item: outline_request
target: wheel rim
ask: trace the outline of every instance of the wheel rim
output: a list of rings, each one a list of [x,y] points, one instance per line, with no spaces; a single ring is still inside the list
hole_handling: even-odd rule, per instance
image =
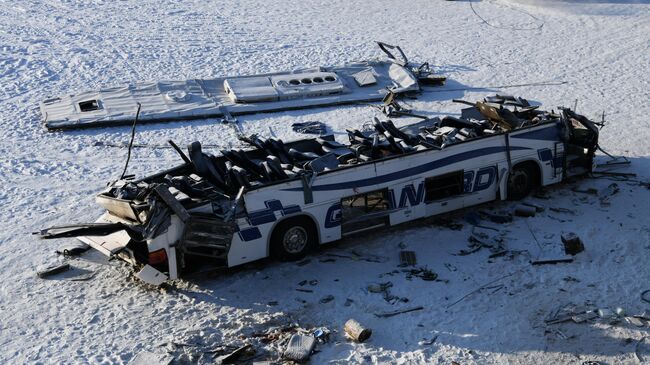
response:
[[[303,227],[297,226],[291,228],[285,232],[282,243],[284,248],[286,252],[293,254],[297,254],[302,252],[305,248],[307,244],[308,235],[306,230]]]

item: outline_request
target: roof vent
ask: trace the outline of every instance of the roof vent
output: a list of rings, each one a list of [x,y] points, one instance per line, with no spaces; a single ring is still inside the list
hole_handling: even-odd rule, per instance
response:
[[[78,103],[81,112],[88,112],[93,111],[101,109],[100,108],[98,101],[99,100],[86,100],[88,101],[83,101]]]

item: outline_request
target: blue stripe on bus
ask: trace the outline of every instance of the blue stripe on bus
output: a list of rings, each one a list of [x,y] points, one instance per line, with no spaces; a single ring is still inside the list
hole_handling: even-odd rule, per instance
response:
[[[555,128],[545,128],[526,132],[517,134],[511,134],[511,139],[529,139],[549,141],[561,141],[559,126]]]
[[[240,238],[244,241],[249,241],[261,238],[262,237],[261,232],[258,227],[250,227],[244,229],[239,232]]]
[[[286,206],[283,206],[282,202],[276,199],[272,199],[264,202],[267,208],[262,209],[257,211],[253,211],[248,213],[248,219],[251,226],[256,226],[273,222],[277,221],[275,213],[278,210],[283,216],[300,212],[301,208],[297,205],[294,204]]]
[[[383,175],[354,181],[312,186],[312,191],[321,191],[338,190],[356,188],[386,183],[420,174],[449,165],[478,157],[506,151],[506,146],[499,146],[497,147],[488,147],[460,153],[410,168]],[[523,150],[530,150],[533,148],[523,147],[510,147],[510,151]],[[295,188],[283,189],[285,191],[301,191],[302,187]]]

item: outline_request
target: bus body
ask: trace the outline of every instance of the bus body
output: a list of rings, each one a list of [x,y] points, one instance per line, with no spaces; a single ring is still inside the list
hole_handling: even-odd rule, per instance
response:
[[[310,239],[317,244],[323,244],[368,230],[415,220],[499,199],[512,198],[512,190],[517,188],[517,173],[527,175],[526,194],[531,186],[545,186],[561,182],[568,177],[592,171],[598,131],[586,118],[571,114],[505,132],[487,135],[448,145],[443,148],[426,148],[373,160],[241,189],[237,197],[225,201],[232,205],[224,210],[233,215],[228,219],[212,214],[218,210],[224,212],[223,203],[208,200],[180,207],[168,201],[169,212],[166,223],[160,224],[159,231],[138,243],[127,230],[118,230],[102,236],[94,232],[78,238],[107,255],[115,255],[140,267],[144,266],[139,275],[143,280],[155,283],[177,278],[189,270],[198,256],[231,267],[267,257],[273,253],[275,241],[283,241],[287,255],[301,256],[302,252],[292,252],[291,247],[301,248],[302,241]],[[98,196],[98,202],[108,210],[97,222],[118,223],[132,227],[142,220],[132,200],[115,198],[109,194],[110,188]],[[189,174],[193,164],[187,163],[181,166],[140,180],[149,183],[160,182],[164,176]],[[304,140],[287,144],[287,148],[314,141]],[[86,230],[68,235],[77,236]],[[159,193],[163,201],[165,193]]]

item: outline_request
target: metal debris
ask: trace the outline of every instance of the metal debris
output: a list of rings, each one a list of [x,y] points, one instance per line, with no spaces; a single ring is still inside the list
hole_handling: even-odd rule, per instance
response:
[[[453,306],[462,301],[471,295],[475,293],[479,292],[483,289],[489,288],[491,285],[501,280],[516,274],[522,271],[524,269],[521,269],[505,275],[493,280],[478,288],[468,293],[454,302],[446,306],[449,308]]]
[[[313,337],[317,339],[319,342],[323,342],[324,343],[329,342],[330,338],[331,331],[325,327],[320,327],[322,328],[318,328],[312,332]]]
[[[372,334],[372,330],[368,328],[363,327],[359,322],[353,319],[349,319],[344,326],[344,331],[347,337],[357,342],[363,342],[367,340]]]
[[[82,270],[74,270],[77,271],[81,271],[81,273],[75,276],[71,276],[63,278],[63,280],[70,281],[86,281],[90,280],[94,278],[97,272],[95,271],[91,271],[80,269]]]
[[[415,307],[414,307],[398,310],[380,313],[375,313],[375,316],[382,318],[385,318],[394,316],[405,313],[422,310],[425,308],[421,306],[417,306]]]
[[[646,290],[641,293],[641,300],[647,303],[650,303],[650,289],[648,290]]]
[[[147,264],[136,274],[136,277],[145,282],[152,285],[157,286],[161,285],[168,277],[153,267]]]
[[[322,135],[327,133],[327,127],[324,123],[317,121],[308,121],[306,122],[301,122],[293,123],[292,126],[293,131],[300,133],[309,134],[313,134]]]
[[[571,232],[561,234],[561,239],[564,245],[565,253],[568,255],[575,255],[583,251],[584,251],[584,244],[578,235],[572,232]]]
[[[321,304],[325,304],[334,300],[334,296],[332,295],[327,295],[319,300],[319,301]]]
[[[563,213],[573,215],[577,215],[577,211],[572,209],[560,207],[550,207],[549,210],[550,210],[557,213]]]
[[[391,304],[394,304],[399,301],[404,302],[408,302],[408,298],[401,298],[390,293],[390,288],[394,285],[390,282],[386,282],[384,283],[376,284],[372,284],[367,287],[367,291],[370,293],[381,293],[385,301]]]
[[[535,208],[536,212],[539,213],[543,212],[545,211],[545,207],[538,204],[527,202],[523,202],[522,205]]]
[[[549,325],[554,324],[571,321],[577,323],[581,323],[598,317],[598,315],[595,307],[591,305],[576,305],[571,303],[559,307],[555,310],[545,319],[545,323]]]
[[[452,264],[449,263],[445,263],[444,266],[451,272],[457,271],[457,267]]]
[[[598,190],[594,188],[588,188],[583,190],[575,188],[573,188],[572,191],[574,192],[586,194],[590,195],[594,195],[594,196],[598,195]]]
[[[368,292],[373,293],[383,293],[385,292],[394,285],[390,282],[386,282],[384,283],[376,284],[372,284],[367,287]]]
[[[400,251],[400,266],[412,266],[416,265],[417,261],[416,260],[416,256],[414,251]]]
[[[410,280],[414,277],[418,277],[425,281],[434,281],[438,279],[438,274],[425,266],[421,267],[412,269],[401,270],[408,273],[405,279]]]
[[[633,315],[633,317],[642,319],[646,320],[650,320],[650,313],[647,312],[649,311],[645,311],[639,314]]]
[[[499,223],[501,224],[505,223],[509,223],[513,221],[513,219],[512,215],[508,214],[497,214],[484,211],[480,213],[489,220],[495,223]]]
[[[609,308],[597,308],[590,304],[583,305],[567,304],[555,310],[545,319],[545,323],[549,325],[572,321],[575,323],[582,323],[593,320],[599,320],[605,323],[614,324],[624,319],[629,323],[639,327],[645,326],[645,322],[638,318],[638,316],[626,317],[624,309],[620,307],[618,307],[613,310]]]
[[[567,276],[562,279],[563,280],[566,282],[580,282],[580,280],[574,277],[570,276]]]
[[[309,336],[297,334],[291,335],[291,337],[284,352],[283,357],[287,359],[292,360],[299,362],[303,362],[307,360],[311,354],[314,349],[316,344],[316,340],[313,336]]]
[[[58,274],[69,270],[71,266],[67,263],[60,264],[56,263],[58,264],[53,264],[42,268],[37,271],[37,275],[39,278],[43,278]]]
[[[637,327],[643,327],[645,326],[645,322],[641,319],[636,317],[625,317],[625,320],[629,323]]]
[[[491,232],[486,231],[483,226],[474,226],[468,239],[469,245],[469,250],[462,250],[456,255],[463,256],[476,252],[482,248],[488,248],[493,253],[504,251],[504,240],[505,232],[494,230],[498,232],[497,236]]]
[[[388,261],[389,259],[388,257],[376,255],[368,254],[362,255],[355,251],[351,251],[350,254],[346,254],[326,253],[327,256],[350,259],[356,261],[362,260],[363,261],[377,263],[383,263]]]
[[[610,198],[614,195],[619,192],[620,189],[618,184],[614,183],[612,183],[605,188],[599,191],[598,194],[601,206],[609,206],[610,204]]]
[[[574,258],[571,256],[563,256],[558,257],[552,257],[540,258],[531,261],[531,264],[534,265],[555,264],[560,263],[566,263],[573,262]]]
[[[217,364],[231,364],[236,363],[235,361],[239,359],[242,355],[250,350],[254,350],[250,344],[245,344],[228,354],[220,356],[215,360]]]
[[[418,342],[418,345],[421,346],[428,346],[434,344],[438,337],[438,335],[436,335],[429,339],[430,340],[424,339]]]
[[[586,312],[574,315],[570,318],[576,323],[581,323],[598,317],[597,313],[593,311],[586,311]]]
[[[78,240],[74,240],[63,245],[56,249],[56,253],[61,255],[68,256],[78,256],[87,251],[92,247]]]
[[[535,207],[528,206],[526,205],[520,204],[515,207],[515,208],[514,212],[516,216],[523,217],[533,217],[536,215],[537,211]]]

